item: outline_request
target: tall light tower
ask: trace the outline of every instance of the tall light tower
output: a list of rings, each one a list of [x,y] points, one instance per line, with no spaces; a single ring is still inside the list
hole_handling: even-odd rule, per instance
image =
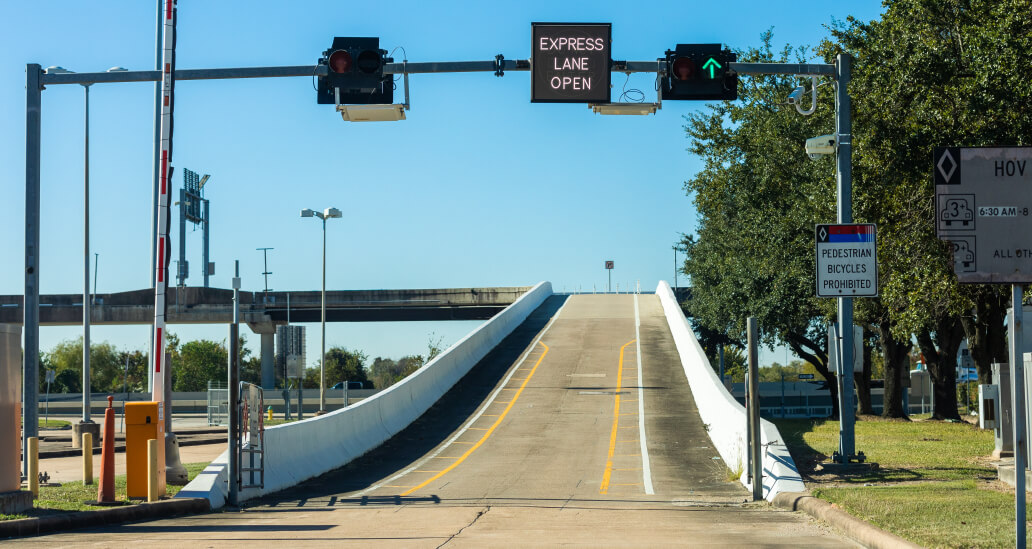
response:
[[[326,301],[326,220],[330,218],[342,218],[341,210],[331,207],[325,209],[322,213],[309,209],[302,209],[300,213],[301,217],[317,217],[322,220],[323,236],[322,269],[321,319],[321,350],[320,373],[320,408],[316,415],[325,413],[325,360],[326,356],[325,347]],[[303,383],[303,374],[300,381]]]

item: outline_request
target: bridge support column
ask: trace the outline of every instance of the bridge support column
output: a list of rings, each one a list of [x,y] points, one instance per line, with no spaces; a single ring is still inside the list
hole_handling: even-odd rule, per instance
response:
[[[249,322],[248,325],[253,332],[260,335],[261,382],[261,387],[266,391],[272,391],[275,387],[275,351],[274,346],[276,327],[275,322]]]

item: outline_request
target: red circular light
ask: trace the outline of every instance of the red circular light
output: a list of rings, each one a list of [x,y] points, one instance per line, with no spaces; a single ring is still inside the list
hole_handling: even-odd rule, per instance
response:
[[[351,69],[353,64],[351,55],[346,50],[337,50],[330,55],[328,61],[329,69],[333,72],[339,74],[349,72]]]
[[[694,62],[690,59],[686,57],[682,57],[675,60],[672,67],[673,76],[679,80],[685,81],[690,79],[694,76],[696,68]]]

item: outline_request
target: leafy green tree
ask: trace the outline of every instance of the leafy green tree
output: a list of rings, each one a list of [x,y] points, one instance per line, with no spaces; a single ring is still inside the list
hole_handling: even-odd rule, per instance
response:
[[[833,125],[831,87],[821,87],[817,113],[807,118],[783,109],[784,94],[796,84],[791,77],[768,75],[741,79],[738,101],[709,104],[707,112],[686,117],[690,151],[704,160],[704,168],[685,183],[700,216],[696,235],[683,239],[686,256],[683,271],[692,278],[692,298],[686,305],[695,327],[726,335],[732,341],[743,341],[747,316],[756,316],[761,329],[761,343],[771,345],[784,340],[798,356],[813,364],[835,393],[834,375],[828,369],[825,327],[834,309],[834,301],[814,297],[813,226],[834,220],[834,167],[832,162],[807,160],[802,144],[807,138],[824,133]],[[766,32],[761,47],[738,53],[741,62],[807,62],[808,51],[785,48],[776,54],[771,45],[772,33]]]
[[[51,384],[50,392],[82,392],[83,354],[83,340],[81,336],[75,339],[59,342],[45,357],[41,364],[40,371],[41,381],[45,381],[45,373],[47,369],[55,369],[55,382]],[[123,369],[120,354],[110,343],[102,342],[90,344],[90,388],[92,392],[104,393],[112,391],[116,386],[116,377],[120,383]],[[41,389],[46,390],[45,383],[41,383]]]
[[[913,333],[926,359],[936,392],[935,418],[956,418],[955,371],[957,348],[966,335],[981,376],[986,380],[991,362],[1004,359],[1002,322],[1005,301],[1001,288],[956,284],[949,245],[935,238],[931,151],[936,146],[993,146],[1026,144],[1032,134],[1032,119],[1027,108],[1032,92],[1026,69],[1032,62],[1032,19],[1028,18],[1029,0],[982,1],[960,0],[890,0],[880,21],[862,22],[851,18],[832,29],[839,46],[857,57],[850,91],[855,103],[854,146],[858,152],[854,167],[857,210],[879,224],[880,269],[888,274],[882,285],[882,301],[888,313],[879,323],[883,333],[899,343],[886,363],[886,395],[897,394],[902,349]]]
[[[174,358],[172,368],[173,378],[173,387],[175,391],[193,392],[207,390],[209,381],[223,381],[227,379],[228,353],[224,344],[203,339],[196,341],[191,341],[181,345],[178,349],[178,363]]]
[[[120,351],[118,361],[123,368],[122,377],[115,379],[111,391],[116,393],[127,390],[130,392],[141,392],[146,391],[147,377],[149,365],[149,359],[148,354],[136,349],[135,351]]]
[[[365,366],[367,357],[363,352],[349,350],[342,347],[332,347],[326,353],[326,381],[328,386],[332,386],[339,382],[346,381],[355,381],[362,382],[364,387],[369,382]]]

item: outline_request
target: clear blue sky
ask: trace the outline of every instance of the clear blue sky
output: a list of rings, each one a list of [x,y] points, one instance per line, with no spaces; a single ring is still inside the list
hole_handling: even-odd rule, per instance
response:
[[[500,79],[488,73],[411,76],[411,109],[405,122],[345,124],[330,106],[316,104],[312,78],[178,82],[176,92],[173,160],[177,190],[183,167],[212,176],[206,189],[212,207],[211,259],[218,264],[212,286],[229,288],[233,259],[239,259],[244,290],[263,288],[261,247],[275,247],[269,254],[270,287],[279,290],[315,290],[320,284],[321,232],[318,220],[299,218],[300,208],[340,207],[345,216],[328,225],[328,288],[352,289],[530,285],[548,279],[557,291],[605,288],[604,260],[615,260],[613,280],[622,290],[638,281],[648,291],[673,275],[673,244],[695,229],[695,211],[681,184],[701,166],[687,151],[682,117],[704,103],[667,101],[655,116],[599,116],[580,104],[531,104],[528,72],[510,72]],[[881,2],[748,1],[647,3],[526,1],[520,2],[202,2],[182,0],[179,4],[177,65],[179,69],[314,64],[335,36],[379,36],[383,49],[405,48],[410,61],[454,61],[528,58],[533,21],[611,22],[615,59],[653,60],[678,43],[721,42],[735,49],[758,45],[760,33],[773,26],[776,44],[816,45],[834,17],[878,18]],[[138,71],[153,69],[155,5],[152,1],[62,2],[5,2],[0,9],[0,158],[4,176],[0,236],[0,294],[23,293],[25,64],[58,65],[79,72],[103,71],[115,65]],[[142,289],[150,285],[150,220],[153,87],[150,83],[94,85],[91,89],[91,251],[99,253],[99,292]],[[67,84],[44,90],[42,112],[41,293],[82,292],[83,88]],[[330,324],[327,342],[390,357],[423,352],[432,331],[450,345],[476,323]],[[146,327],[97,327],[92,338],[123,348],[148,348]],[[201,232],[188,232],[189,285],[201,285]],[[225,326],[172,326],[185,339],[227,337]],[[41,328],[42,349],[81,333],[81,328]],[[318,355],[318,324],[309,328],[309,358]],[[653,78],[637,74],[628,86],[652,91]],[[615,101],[625,77],[613,74]],[[785,360],[782,351],[770,354],[770,360]],[[244,329],[253,348],[259,339]]]

